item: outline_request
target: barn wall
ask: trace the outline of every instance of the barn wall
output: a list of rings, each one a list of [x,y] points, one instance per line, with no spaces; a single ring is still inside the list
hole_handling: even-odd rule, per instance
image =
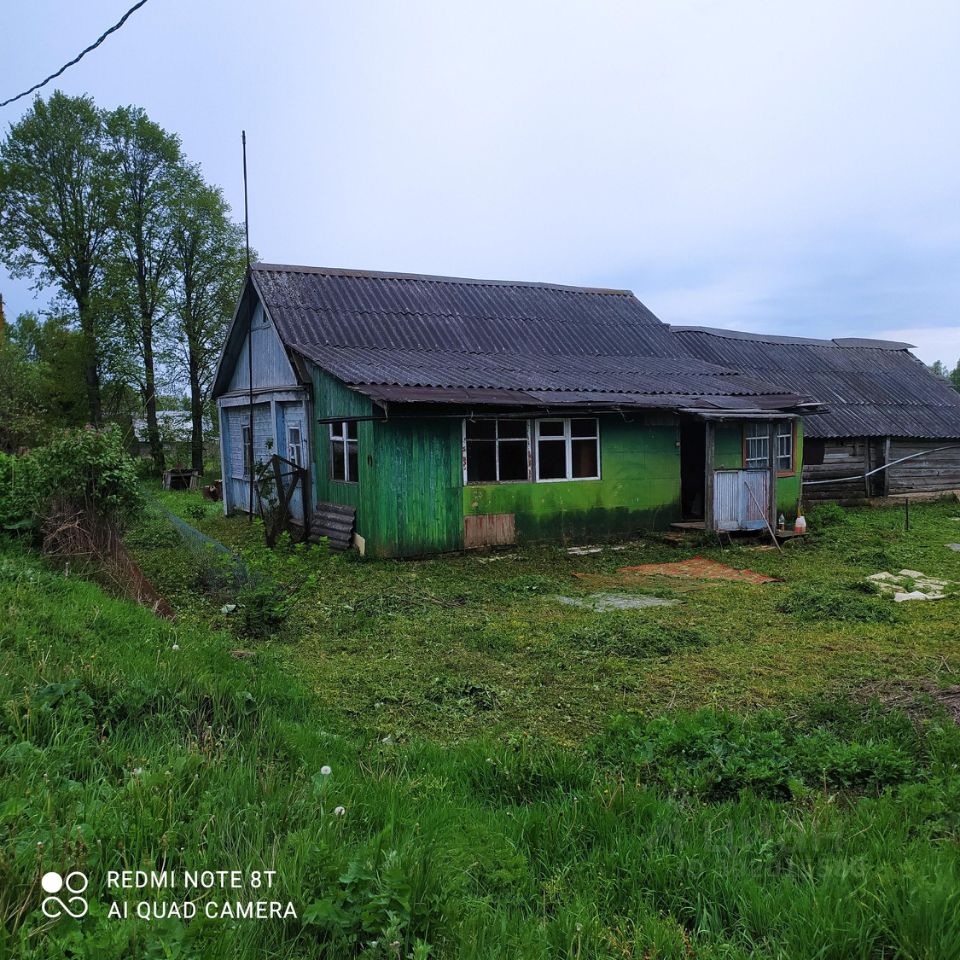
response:
[[[601,479],[543,483],[468,484],[463,487],[463,511],[465,515],[514,514],[517,539],[521,541],[565,539],[578,540],[629,535],[643,529],[662,529],[680,517],[680,456],[677,425],[649,426],[637,422],[629,423],[618,417],[600,416]],[[460,435],[455,439],[459,453]]]
[[[866,470],[868,443],[864,438],[840,438],[816,441],[817,446],[823,442],[823,463],[805,462],[803,468],[803,498],[807,504],[823,501],[846,502],[850,503],[865,500],[867,493],[862,477]],[[848,477],[857,477],[857,479],[836,483],[808,485],[811,481],[833,480]]]
[[[917,492],[933,492],[945,490],[960,489],[960,441],[952,448],[924,455],[889,468],[887,492],[891,495],[900,495]],[[891,439],[889,458],[891,462],[904,457],[946,446],[954,441],[945,440]]]

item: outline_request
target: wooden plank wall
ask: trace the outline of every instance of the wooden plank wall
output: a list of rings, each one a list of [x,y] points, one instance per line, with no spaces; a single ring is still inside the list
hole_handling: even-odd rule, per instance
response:
[[[960,489],[960,443],[950,449],[927,454],[889,468],[888,492],[890,496],[921,492],[934,492],[944,490]],[[952,442],[948,440],[908,440],[892,439],[890,446],[890,460],[894,461],[903,457],[945,446]]]
[[[803,463],[803,500],[807,503],[830,501],[842,503],[854,503],[863,501],[866,497],[865,485],[862,477],[867,468],[867,443],[862,439],[841,439],[824,441],[823,464]],[[854,476],[858,479],[841,483],[819,484],[815,486],[807,486],[810,482]],[[809,447],[814,445],[808,441]]]

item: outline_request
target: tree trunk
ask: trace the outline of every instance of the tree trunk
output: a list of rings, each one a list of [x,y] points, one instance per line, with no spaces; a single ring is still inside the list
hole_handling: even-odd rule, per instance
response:
[[[199,475],[203,475],[204,470],[203,459],[203,401],[196,358],[191,346],[189,361],[190,396],[192,421],[191,444],[191,468],[197,471]]]
[[[83,362],[90,421],[96,427],[102,426],[102,410],[96,334],[96,324],[92,309],[86,296],[76,296],[78,316],[83,340]]]
[[[145,374],[145,393],[144,398],[146,414],[148,440],[153,461],[158,472],[162,473],[165,468],[165,460],[162,439],[160,433],[157,415],[157,406],[154,353],[152,343],[152,323],[145,318],[141,325]]]

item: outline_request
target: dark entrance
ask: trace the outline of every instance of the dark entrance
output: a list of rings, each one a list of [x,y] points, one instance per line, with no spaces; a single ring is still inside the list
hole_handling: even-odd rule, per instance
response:
[[[683,520],[704,520],[706,449],[705,423],[696,421],[682,421],[680,428],[681,511]]]

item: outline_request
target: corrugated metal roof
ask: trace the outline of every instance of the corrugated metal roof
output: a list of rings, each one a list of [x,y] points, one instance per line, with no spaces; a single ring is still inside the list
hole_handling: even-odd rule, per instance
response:
[[[716,329],[674,326],[670,330],[690,355],[743,370],[783,389],[808,392],[828,406],[826,412],[806,420],[805,433],[809,437],[888,436],[928,438],[960,438],[960,395],[948,382],[930,372],[909,350],[909,344],[853,338],[823,340],[777,337]]]
[[[431,391],[445,391],[445,396],[470,396],[469,402],[491,403],[490,390],[528,393],[535,402],[624,404],[663,407],[689,406],[698,398],[764,397],[762,408],[785,409],[811,397],[805,389],[796,394],[755,375],[703,358],[695,358],[630,291],[537,284],[259,264],[252,268],[253,283],[286,346],[350,385],[372,396],[378,386],[378,395],[411,402],[452,402]]]

